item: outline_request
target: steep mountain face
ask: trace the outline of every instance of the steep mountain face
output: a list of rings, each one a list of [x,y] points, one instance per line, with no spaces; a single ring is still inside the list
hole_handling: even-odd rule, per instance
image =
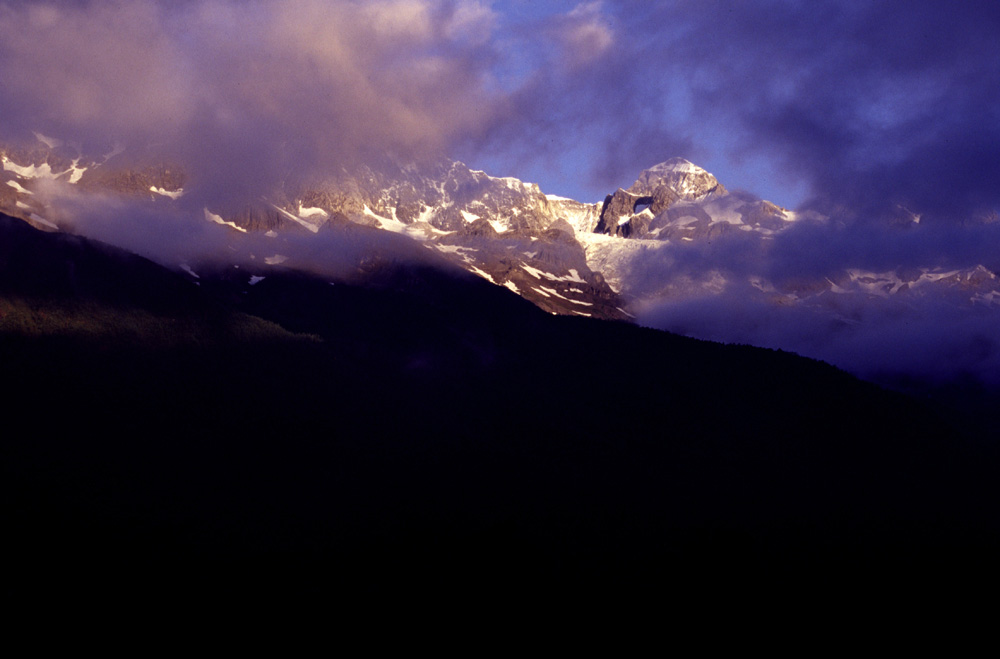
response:
[[[659,230],[650,228],[650,223],[678,201],[696,202],[706,200],[712,196],[726,195],[726,189],[708,172],[681,158],[674,158],[643,171],[635,182],[626,190],[620,188],[613,194],[607,196],[603,204],[596,232],[615,236],[642,238],[657,234]]]
[[[264,197],[217,208],[199,208],[205,219],[241,232],[259,232],[275,235],[282,232],[318,233],[323,226],[361,225],[405,235],[467,270],[519,294],[551,313],[625,319],[624,302],[587,263],[586,255],[565,215],[579,221],[580,205],[568,200],[549,201],[536,185],[509,178],[496,178],[444,158],[419,165],[387,162],[377,169],[369,167],[273,192]],[[59,224],[33,190],[43,180],[57,180],[86,189],[100,189],[147,199],[152,203],[184,203],[183,175],[172,167],[117,168],[113,153],[107,161],[95,162],[72,161],[71,169],[50,148],[4,154],[4,190],[0,197],[0,210],[21,217],[38,228],[57,229]],[[296,264],[292,261],[281,261],[289,268]]]
[[[798,214],[743,192],[729,192],[712,174],[682,158],[671,159],[644,170],[632,184],[608,195],[600,205],[543,194],[537,185],[510,178],[494,177],[443,157],[424,163],[384,163],[288,184],[263,196],[216,207],[186,208],[185,175],[179,167],[162,164],[135,165],[121,148],[90,161],[59,141],[41,136],[34,149],[0,149],[3,159],[0,210],[20,217],[37,227],[52,230],[60,226],[37,189],[52,180],[90,191],[108,191],[189,212],[238,232],[279,235],[317,234],[329,228],[359,225],[404,236],[461,268],[512,291],[551,313],[624,320],[651,302],[681,300],[733,291],[766,304],[801,306],[829,316],[834,321],[851,322],[846,308],[877,298],[908,300],[939,295],[962,307],[989,307],[1000,303],[1000,280],[982,266],[954,271],[931,266],[872,272],[852,268],[820,277],[777,278],[768,274],[768,255],[772,238],[798,221],[824,222],[816,213]],[[296,267],[295,253],[270,259],[267,264]],[[728,253],[705,257],[720,245],[731,245]],[[910,225],[920,217],[910,213],[899,221]],[[680,267],[696,256],[698,267]],[[738,269],[727,260],[737,255]]]

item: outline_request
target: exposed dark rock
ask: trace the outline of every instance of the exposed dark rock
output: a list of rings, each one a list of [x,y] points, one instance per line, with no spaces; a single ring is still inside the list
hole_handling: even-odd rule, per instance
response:
[[[599,222],[594,232],[599,233],[628,237],[629,229],[625,227],[630,223],[631,219],[636,213],[636,206],[641,205],[652,205],[655,200],[654,196],[634,194],[619,188],[615,193],[606,197],[601,210]]]
[[[481,237],[490,239],[498,237],[497,232],[487,219],[480,218],[461,227],[461,233],[465,235]]]

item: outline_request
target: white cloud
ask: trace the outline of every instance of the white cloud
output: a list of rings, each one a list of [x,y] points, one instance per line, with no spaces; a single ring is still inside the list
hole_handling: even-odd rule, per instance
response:
[[[568,13],[560,24],[558,34],[563,46],[565,56],[570,66],[583,66],[603,55],[614,43],[615,35],[609,20],[603,11],[602,2],[588,2],[578,5]]]

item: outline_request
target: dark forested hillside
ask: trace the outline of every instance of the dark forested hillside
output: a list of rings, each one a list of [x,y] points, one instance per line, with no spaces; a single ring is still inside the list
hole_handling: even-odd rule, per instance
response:
[[[39,232],[15,220],[0,218],[0,364],[4,378],[3,485],[5,544],[17,555],[25,583],[69,587],[96,581],[148,593],[185,587],[321,588],[322,584],[384,592],[427,581],[470,589],[548,584],[639,587],[813,567],[849,574],[859,566],[940,566],[960,555],[965,566],[990,557],[997,544],[996,455],[989,443],[953,430],[951,422],[912,399],[889,393],[821,363],[780,352],[702,342],[615,322],[553,316],[479,278],[414,266],[389,266],[363,285],[317,279],[301,272],[272,270],[251,286],[249,272],[204,269],[199,285],[143,259],[85,239]]]

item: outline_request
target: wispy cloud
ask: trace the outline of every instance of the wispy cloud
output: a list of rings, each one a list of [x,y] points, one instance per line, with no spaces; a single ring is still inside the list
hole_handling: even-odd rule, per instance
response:
[[[831,217],[827,223],[798,223],[766,245],[739,237],[641,264],[636,285],[724,268],[733,278],[755,272],[775,279],[824,275],[849,267],[879,270],[903,265],[1000,268],[998,226],[979,221],[1000,208],[1000,19],[995,0],[969,0],[956,7],[934,0],[889,0],[872,4],[831,0],[693,1],[652,3],[642,0],[542,3],[474,0],[81,0],[61,2],[0,0],[0,138],[34,140],[33,132],[105,153],[114,142],[184,164],[191,181],[180,204],[200,213],[204,204],[252,195],[305,177],[322,176],[390,154],[401,160],[442,152],[498,166],[500,175],[536,172],[543,182],[562,182],[591,202],[631,181],[643,167],[679,155],[709,167],[727,186],[748,188],[782,204],[784,190]],[[791,312],[749,307],[726,295],[703,303],[685,302],[684,317],[711,320],[728,308],[730,316],[763,321],[731,336],[781,337],[798,327],[826,336]],[[953,313],[928,307],[914,318],[923,338],[944,335]],[[60,205],[101,223],[85,199],[63,198]],[[878,339],[910,331],[875,314],[870,324],[887,330]],[[920,214],[921,223],[902,230],[890,221],[901,212]],[[182,235],[164,224],[161,246]],[[828,346],[847,345],[831,335]]]
[[[192,0],[178,3],[153,0],[100,1],[52,4],[25,2],[0,4],[0,67],[5,85],[0,104],[6,134],[36,131],[101,146],[119,140],[184,162],[196,183],[214,191],[247,191],[309,173],[320,173],[388,154],[404,159],[446,149],[453,140],[476,130],[492,117],[486,67],[477,57],[494,27],[491,9],[479,2],[432,2],[425,0],[384,0],[376,2],[328,2],[317,0]]]
[[[998,146],[1000,142],[1000,64],[996,42],[1000,13],[993,1],[966,1],[959,10],[928,0],[852,4],[835,0],[653,3],[624,0],[556,3],[528,10],[524,3],[475,0],[252,0],[99,0],[53,3],[26,0],[0,3],[0,65],[5,89],[0,101],[4,133],[35,131],[65,139],[159,145],[178,154],[218,189],[284,179],[305,168],[331,169],[390,151],[406,158],[439,150],[524,171],[536,171],[598,198],[657,161],[679,154],[709,167],[729,186],[746,187],[784,204],[783,189],[824,208],[868,218],[900,204],[946,222],[1000,207]]]

